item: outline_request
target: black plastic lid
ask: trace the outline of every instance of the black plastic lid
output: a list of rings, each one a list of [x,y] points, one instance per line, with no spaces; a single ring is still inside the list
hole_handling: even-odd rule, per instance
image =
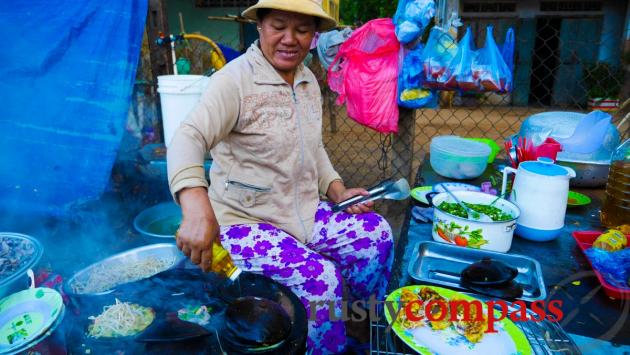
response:
[[[488,258],[483,258],[482,260],[472,264],[464,269],[461,274],[461,284],[464,286],[480,286],[484,287],[505,285],[514,279],[518,274],[518,270],[499,261]]]

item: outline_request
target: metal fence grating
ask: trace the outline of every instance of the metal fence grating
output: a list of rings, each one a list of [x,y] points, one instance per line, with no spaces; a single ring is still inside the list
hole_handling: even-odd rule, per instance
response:
[[[466,26],[471,26],[478,47],[485,43],[485,28],[489,25],[494,25],[494,35],[498,44],[502,45],[507,28],[514,27],[516,35],[514,77],[514,90],[509,94],[452,92],[440,92],[439,109],[420,109],[415,111],[415,130],[412,144],[406,147],[413,176],[428,152],[431,139],[438,135],[454,134],[467,137],[481,137],[493,139],[501,146],[506,137],[518,132],[521,124],[528,116],[544,111],[565,111],[588,112],[589,95],[599,95],[614,93],[624,102],[623,93],[630,90],[623,66],[630,64],[630,54],[622,55],[623,34],[621,28],[608,25],[605,20],[608,12],[605,8],[604,15],[579,16],[519,18],[515,16],[504,18],[472,17],[463,19],[465,26],[459,29],[462,36]],[[382,134],[359,125],[347,116],[345,107],[335,105],[336,95],[327,88],[324,72],[320,69],[318,73],[324,100],[324,143],[334,165],[349,186],[369,186],[384,176],[405,176],[405,172],[393,168],[391,162],[394,154],[380,143],[387,140]],[[625,13],[625,4],[619,4],[622,8],[620,13]]]

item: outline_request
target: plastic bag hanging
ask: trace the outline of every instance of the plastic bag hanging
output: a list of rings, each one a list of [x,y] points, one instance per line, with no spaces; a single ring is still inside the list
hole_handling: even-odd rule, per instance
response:
[[[437,96],[430,90],[422,87],[424,81],[422,59],[423,48],[421,44],[412,49],[401,48],[401,64],[398,79],[398,105],[407,108],[414,109],[426,107],[435,107],[437,104]]]
[[[493,37],[493,27],[489,25],[486,29],[486,43],[479,51],[476,59],[473,65],[473,71],[474,77],[478,80],[478,84],[482,91],[503,92],[507,92],[511,91],[512,85],[512,73],[503,59],[503,57]]]
[[[338,52],[341,45],[349,38],[352,33],[352,28],[346,27],[340,31],[338,30],[334,30],[326,32],[320,34],[317,44],[317,51],[321,65],[327,70]]]
[[[447,70],[450,74],[445,84],[446,88],[451,89],[459,89],[463,91],[478,91],[479,87],[478,82],[474,76],[472,68],[477,56],[477,53],[474,49],[472,34],[470,27],[468,27],[464,36],[459,43],[457,53],[450,63]]]
[[[391,19],[385,18],[372,20],[356,30],[342,45],[328,71],[328,83],[331,89],[338,94],[337,104],[342,104],[347,101],[347,115],[361,124],[374,129],[382,133],[398,133],[397,81],[398,77],[398,57],[400,44],[395,35],[394,26]]]
[[[425,27],[428,25],[435,14],[435,5],[434,0],[400,0],[398,3],[397,9],[393,19],[396,28],[395,32],[397,37],[401,43],[406,44],[416,40],[423,32]]]
[[[503,46],[501,48],[501,54],[507,66],[511,73],[513,73],[514,67],[514,59],[515,39],[514,30],[510,27],[507,32]]]
[[[458,45],[453,37],[445,30],[439,27],[433,27],[430,32],[428,40],[422,54],[423,71],[424,75],[424,81],[423,85],[425,88],[442,89],[446,88],[445,84],[451,74],[448,70],[449,64],[458,52]]]

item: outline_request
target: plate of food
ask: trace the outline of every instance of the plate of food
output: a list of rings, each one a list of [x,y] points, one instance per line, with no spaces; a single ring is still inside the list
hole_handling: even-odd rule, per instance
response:
[[[39,261],[43,254],[43,247],[36,239],[30,236],[22,234],[6,232],[0,232],[0,298],[2,298],[26,288],[28,284],[27,270],[33,268]]]
[[[494,353],[528,355],[534,353],[524,333],[510,319],[503,319],[494,323],[493,327],[496,332],[488,332],[487,308],[485,304],[473,297],[448,289],[432,286],[414,285],[400,288],[391,293],[386,300],[399,312],[392,314],[391,307],[386,307],[385,315],[395,334],[412,349],[423,355],[438,354],[490,354]],[[481,302],[482,313],[479,317],[475,307],[470,307],[469,321],[463,319],[464,305],[453,306],[454,301],[465,301],[460,303],[475,301]],[[447,307],[440,307],[430,301],[443,301]],[[456,317],[450,314],[450,308],[456,309],[458,313]],[[428,320],[427,312],[431,312],[431,319],[443,319],[441,320]],[[495,318],[500,318],[500,313],[495,310]],[[431,310],[424,306],[432,305]],[[408,314],[416,315],[409,319]],[[405,311],[408,306],[409,312]],[[440,313],[446,311],[445,315]]]

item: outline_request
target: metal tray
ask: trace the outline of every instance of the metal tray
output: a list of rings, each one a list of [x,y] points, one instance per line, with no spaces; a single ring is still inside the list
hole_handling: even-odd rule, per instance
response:
[[[161,271],[165,271],[178,266],[182,261],[186,259],[185,255],[179,250],[175,244],[165,243],[158,243],[128,250],[112,256],[91,265],[79,271],[66,281],[64,287],[64,291],[74,297],[76,296],[89,298],[90,296],[111,294],[114,289],[93,293],[76,293],[73,287],[78,282],[87,282],[93,272],[97,271],[103,268],[125,265],[126,266],[150,258],[172,260],[172,265]]]
[[[508,254],[484,250],[467,248],[430,241],[417,243],[408,268],[409,275],[420,283],[437,285],[459,290],[469,291],[459,285],[461,272],[469,265],[486,257],[501,261],[509,265],[517,268],[519,273],[515,281],[523,285],[524,291],[520,300],[531,302],[545,299],[547,294],[542,275],[540,264],[536,260],[522,255]]]

